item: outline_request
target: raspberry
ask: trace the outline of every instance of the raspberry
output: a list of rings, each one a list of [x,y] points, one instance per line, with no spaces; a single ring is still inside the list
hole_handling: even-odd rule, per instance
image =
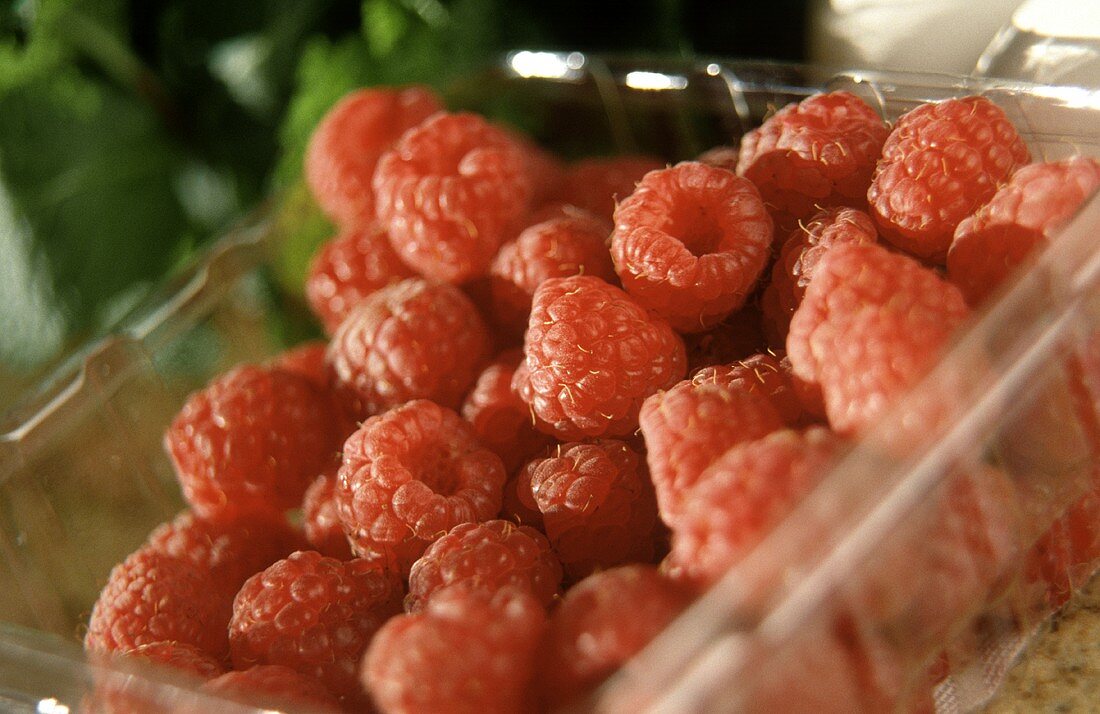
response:
[[[785,425],[797,426],[808,420],[807,416],[792,383],[790,361],[774,354],[757,353],[728,365],[717,365],[698,371],[692,378],[697,383],[719,383],[728,388],[752,392],[768,399]]]
[[[792,321],[786,345],[796,377],[820,384],[830,425],[839,432],[852,435],[874,423],[928,371],[956,327],[968,317],[967,305],[958,289],[909,257],[890,252],[875,244],[842,244],[830,249],[817,265],[815,274]]]
[[[618,205],[614,214],[615,228],[611,236],[611,254],[625,290],[645,307],[666,318],[675,329],[684,332],[706,331],[743,305],[770,258],[773,225],[754,184],[726,170],[695,162],[684,162],[672,167],[647,173],[632,194]]]
[[[554,218],[531,225],[522,231],[516,240],[501,247],[490,268],[490,282],[495,321],[511,333],[522,334],[530,312],[532,297],[537,286],[548,278],[590,275],[612,282],[616,279],[606,241],[609,231],[605,223],[591,214],[576,211],[573,215]]]
[[[539,146],[524,135],[502,127],[521,148],[525,167],[532,189],[531,206],[541,206],[555,197],[558,193],[565,178],[565,168],[557,157]]]
[[[783,421],[766,395],[735,385],[738,375],[728,368],[715,367],[705,369],[689,380],[682,381],[665,392],[659,392],[646,400],[642,407],[639,421],[648,452],[647,457],[661,518],[666,524],[673,525],[678,521],[685,501],[705,468],[735,444],[759,438],[782,427]]]
[[[759,352],[766,344],[760,324],[760,312],[756,305],[749,304],[706,332],[683,335],[687,351],[689,376],[704,367],[731,363]]]
[[[651,565],[628,565],[593,574],[570,589],[550,620],[538,682],[541,692],[551,709],[565,705],[592,690],[660,633],[691,601],[691,593],[660,575]]]
[[[224,668],[221,662],[210,654],[193,645],[175,641],[160,641],[147,643],[126,651],[125,656],[131,658],[137,658],[195,676],[203,680],[209,680],[224,674]]]
[[[456,408],[477,376],[489,355],[490,339],[485,325],[473,304],[461,291],[452,286],[412,279],[378,290],[358,305],[336,331],[328,350],[327,357],[339,383],[356,405],[354,411],[363,418],[415,399],[430,399],[450,408]]]
[[[822,208],[836,206],[865,207],[873,173],[889,129],[875,110],[851,93],[839,91],[811,96],[799,103],[786,106],[742,138],[737,172],[754,183],[771,211],[778,239],[785,239],[801,220],[805,220]]]
[[[413,564],[409,576],[409,592],[405,602],[406,611],[413,612],[422,611],[434,594],[449,586],[458,584],[467,589],[477,589],[492,593],[511,586],[527,589],[543,606],[548,607],[558,594],[562,576],[562,568],[545,537],[535,529],[502,520],[491,520],[480,524],[462,523],[430,545],[423,555]]]
[[[867,197],[871,212],[884,239],[917,257],[940,263],[944,261],[956,227],[962,220],[991,198],[999,185],[1007,180],[1015,169],[1029,161],[1028,150],[1003,111],[987,99],[972,96],[921,105],[900,118],[884,145]]]
[[[979,468],[971,472],[953,477],[925,500],[924,509],[876,547],[874,560],[846,585],[853,610],[870,619],[893,641],[905,643],[907,650],[918,656],[932,654],[956,628],[1011,586],[1018,571],[1021,552],[1018,540],[1021,529],[1014,483],[1002,472],[991,468]]]
[[[652,317],[627,294],[593,276],[548,279],[537,288],[525,340],[525,363],[515,376],[514,387],[538,418],[545,422],[559,439],[629,435],[637,426],[637,417],[642,401],[655,391],[669,387],[683,377],[687,365],[683,342],[664,321]]]
[[[971,306],[977,306],[1036,248],[1049,242],[1055,233],[1100,186],[1100,161],[1079,156],[1064,161],[1023,166],[996,192],[988,203],[959,223],[946,258],[949,277],[963,292]]]
[[[296,374],[305,378],[318,389],[327,400],[338,439],[335,441],[340,445],[358,426],[356,419],[347,410],[344,397],[334,386],[334,376],[330,370],[326,361],[327,343],[319,340],[307,342],[279,354],[269,362],[267,366]]]
[[[415,126],[442,108],[440,101],[431,90],[423,87],[411,87],[402,89],[364,89],[350,93],[332,108],[315,129],[305,156],[305,176],[315,199],[325,212],[337,223],[348,226],[364,224],[375,216],[375,203],[371,182],[379,157],[408,129]]]
[[[237,594],[229,627],[229,643],[234,667],[240,670],[260,664],[282,665],[316,679],[341,700],[355,702],[361,698],[356,675],[359,660],[373,635],[387,618],[401,611],[403,585],[397,576],[363,560],[341,561],[310,551],[298,551],[250,578]]]
[[[501,515],[503,519],[512,521],[518,524],[530,526],[545,533],[545,526],[542,515],[531,491],[530,484],[530,473],[526,467],[519,469],[505,484]]]
[[[803,433],[781,430],[754,441],[744,441],[730,448],[700,474],[694,487],[686,496],[677,519],[673,523],[672,551],[669,557],[670,572],[704,587],[714,583],[732,566],[739,561],[819,483],[839,450],[840,442],[824,428],[813,427]]]
[[[333,334],[351,310],[368,295],[385,286],[414,276],[414,272],[402,263],[394,251],[384,230],[375,225],[361,225],[344,231],[322,246],[312,259],[305,285],[305,293],[312,311],[321,321],[327,334]]]
[[[306,540],[316,550],[327,556],[342,560],[351,560],[353,555],[339,517],[336,494],[337,484],[337,466],[320,475],[307,490],[303,502],[303,526]]]
[[[570,581],[577,581],[597,570],[632,562],[651,561],[655,553],[654,541],[657,512],[655,498],[644,459],[623,441],[603,440],[592,443],[569,443],[560,445],[549,457],[530,461],[517,477],[520,486],[527,486],[531,497],[541,513],[546,534]]]
[[[246,514],[233,519],[205,520],[190,512],[183,512],[172,521],[161,525],[152,532],[147,540],[148,549],[190,562],[208,576],[210,581],[225,592],[227,604],[231,603],[238,590],[249,577],[305,545],[301,534],[292,529],[285,519],[268,515]]]
[[[277,665],[257,665],[242,671],[229,672],[203,685],[202,691],[210,695],[228,699],[267,710],[282,711],[288,709],[316,712],[342,712],[339,703],[320,682],[288,667]]]
[[[730,146],[723,145],[713,147],[699,155],[695,160],[715,167],[724,169],[735,172],[738,164],[740,151],[739,146]]]
[[[528,209],[532,190],[525,153],[521,145],[504,132],[475,115],[439,113],[404,135],[395,147],[379,160],[373,182],[379,216],[388,227],[390,240],[401,259],[426,277],[443,282],[461,283],[484,274],[499,247],[519,225]]]
[[[222,659],[227,651],[226,628],[230,614],[226,602],[208,575],[191,563],[147,548],[142,548],[132,554],[112,571],[92,610],[84,643],[89,652],[125,652],[149,643],[170,641],[193,646],[216,659]]]
[[[462,417],[472,425],[475,436],[485,446],[502,458],[506,473],[512,474],[528,459],[553,442],[552,438],[536,429],[528,406],[511,388],[515,371],[523,357],[520,350],[511,350],[501,355],[482,372],[471,391],[467,395],[461,409]]]
[[[422,612],[395,617],[381,629],[368,650],[361,667],[361,680],[381,710],[393,714],[436,712],[440,714],[492,712],[511,714],[534,710],[528,690],[536,669],[536,656],[545,628],[545,610],[530,593],[520,588],[507,588],[493,592],[452,586],[436,594]]]
[[[871,218],[863,211],[845,207],[835,207],[817,212],[807,223],[799,225],[784,244],[772,269],[770,282],[762,295],[761,306],[765,318],[764,325],[770,343],[782,347],[785,343],[791,317],[800,303],[818,262],[828,249],[835,245],[846,243],[873,243],[877,241],[877,231]]]
[[[425,400],[416,400],[366,421],[346,442],[338,478],[337,495],[338,513],[354,550],[360,556],[385,563],[386,567],[405,572],[431,542],[461,523],[474,523],[493,518],[500,510],[505,473],[500,458],[477,442],[471,427],[454,412]]]
[[[583,209],[607,220],[611,220],[617,202],[633,192],[636,185],[646,173],[665,167],[665,162],[654,157],[644,156],[619,156],[615,157],[582,159],[567,168],[563,184],[558,196],[561,201]]]
[[[229,517],[248,511],[269,511],[298,507],[306,488],[336,450],[338,436],[329,401],[304,377],[277,369],[242,366],[222,376],[189,398],[166,432],[163,442],[172,460],[185,497],[199,517]]]

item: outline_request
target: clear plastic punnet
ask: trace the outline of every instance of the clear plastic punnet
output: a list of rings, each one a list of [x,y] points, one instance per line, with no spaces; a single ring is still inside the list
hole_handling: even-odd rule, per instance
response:
[[[1038,626],[1091,577],[1100,561],[1065,538],[1065,582],[1060,590],[1035,576],[1033,549],[1100,487],[1100,199],[1092,196],[1043,253],[1035,257],[959,334],[929,377],[838,460],[823,483],[684,614],[586,701],[586,709],[611,712],[763,711],[844,711],[848,688],[882,692],[881,707],[862,699],[867,710],[973,712],[991,696]],[[188,394],[236,363],[264,361],[284,347],[265,322],[281,306],[258,287],[284,238],[276,210],[262,206],[102,339],[81,349],[0,423],[0,710],[20,712],[101,710],[104,696],[122,697],[129,711],[260,711],[204,697],[190,681],[147,665],[86,658],[79,646],[88,615],[109,571],[184,506],[161,441],[164,430]],[[892,120],[925,101],[980,93],[1000,106],[1015,123],[1036,161],[1100,154],[1100,91],[950,76],[831,70],[812,66],[726,61],[669,61],[520,50],[451,89],[449,105],[517,117],[535,139],[568,158],[597,153],[652,153],[674,162],[737,139],[781,106],[821,91],[848,89]],[[952,546],[968,539],[984,543],[981,552]],[[965,516],[944,503],[966,501]]]

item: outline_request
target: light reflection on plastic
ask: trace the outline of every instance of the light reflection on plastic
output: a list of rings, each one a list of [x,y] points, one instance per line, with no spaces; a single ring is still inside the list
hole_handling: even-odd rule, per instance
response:
[[[525,78],[563,79],[576,79],[586,63],[586,58],[582,53],[574,52],[564,56],[560,53],[544,52],[520,51],[511,56],[508,61],[511,68],[518,76]]]
[[[70,710],[68,706],[53,698],[39,700],[36,709],[37,714],[69,714]]]
[[[1075,108],[1100,109],[1100,90],[1074,86],[1049,86],[1037,85],[1028,89],[1030,94],[1053,99],[1060,100],[1063,106]]]
[[[706,73],[710,76],[717,76],[720,72],[720,68],[718,64],[714,63],[709,63],[706,68]]]
[[[688,78],[678,75],[669,75],[661,73],[644,71],[630,71],[624,79],[627,86],[634,89],[658,91],[669,90],[682,90],[688,86]]]

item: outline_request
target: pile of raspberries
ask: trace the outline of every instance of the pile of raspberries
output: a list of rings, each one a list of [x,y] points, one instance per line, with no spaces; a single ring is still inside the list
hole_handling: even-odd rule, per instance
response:
[[[305,287],[309,304],[330,338],[224,374],[190,397],[163,437],[188,507],[113,570],[89,618],[84,646],[91,655],[136,657],[171,668],[209,694],[305,711],[534,712],[587,705],[597,688],[746,555],[820,483],[833,463],[928,373],[956,332],[1032,252],[1048,243],[1100,183],[1100,163],[1085,157],[1037,164],[1002,109],[978,95],[921,105],[890,125],[858,96],[839,90],[781,108],[739,142],[674,165],[644,155],[563,162],[514,131],[470,113],[449,113],[430,89],[413,88],[357,90],[338,103],[315,130],[304,169],[315,200],[339,230],[315,255]],[[928,711],[943,668],[943,645],[975,611],[1036,586],[1048,601],[1064,599],[1070,573],[1100,557],[1100,479],[1038,538],[1025,539],[1028,494],[988,463],[953,477],[937,494],[924,530],[890,545],[889,564],[845,588],[844,605],[787,677],[761,677],[750,700],[761,711]],[[1100,399],[1100,356],[1075,356],[1081,421]],[[140,710],[131,693],[102,685],[89,695],[101,709]]]

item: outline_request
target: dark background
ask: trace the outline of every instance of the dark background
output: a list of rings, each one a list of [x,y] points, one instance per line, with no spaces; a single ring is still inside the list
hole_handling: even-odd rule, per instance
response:
[[[471,71],[501,51],[521,47],[685,56],[804,59],[806,2],[778,0],[769,3],[646,1],[600,5],[579,0],[527,4],[496,0],[255,0],[20,0],[0,7],[0,408],[76,345],[103,332],[235,219],[277,189],[293,189],[299,182],[301,154],[313,124],[336,99],[358,85],[424,82],[440,87]]]

